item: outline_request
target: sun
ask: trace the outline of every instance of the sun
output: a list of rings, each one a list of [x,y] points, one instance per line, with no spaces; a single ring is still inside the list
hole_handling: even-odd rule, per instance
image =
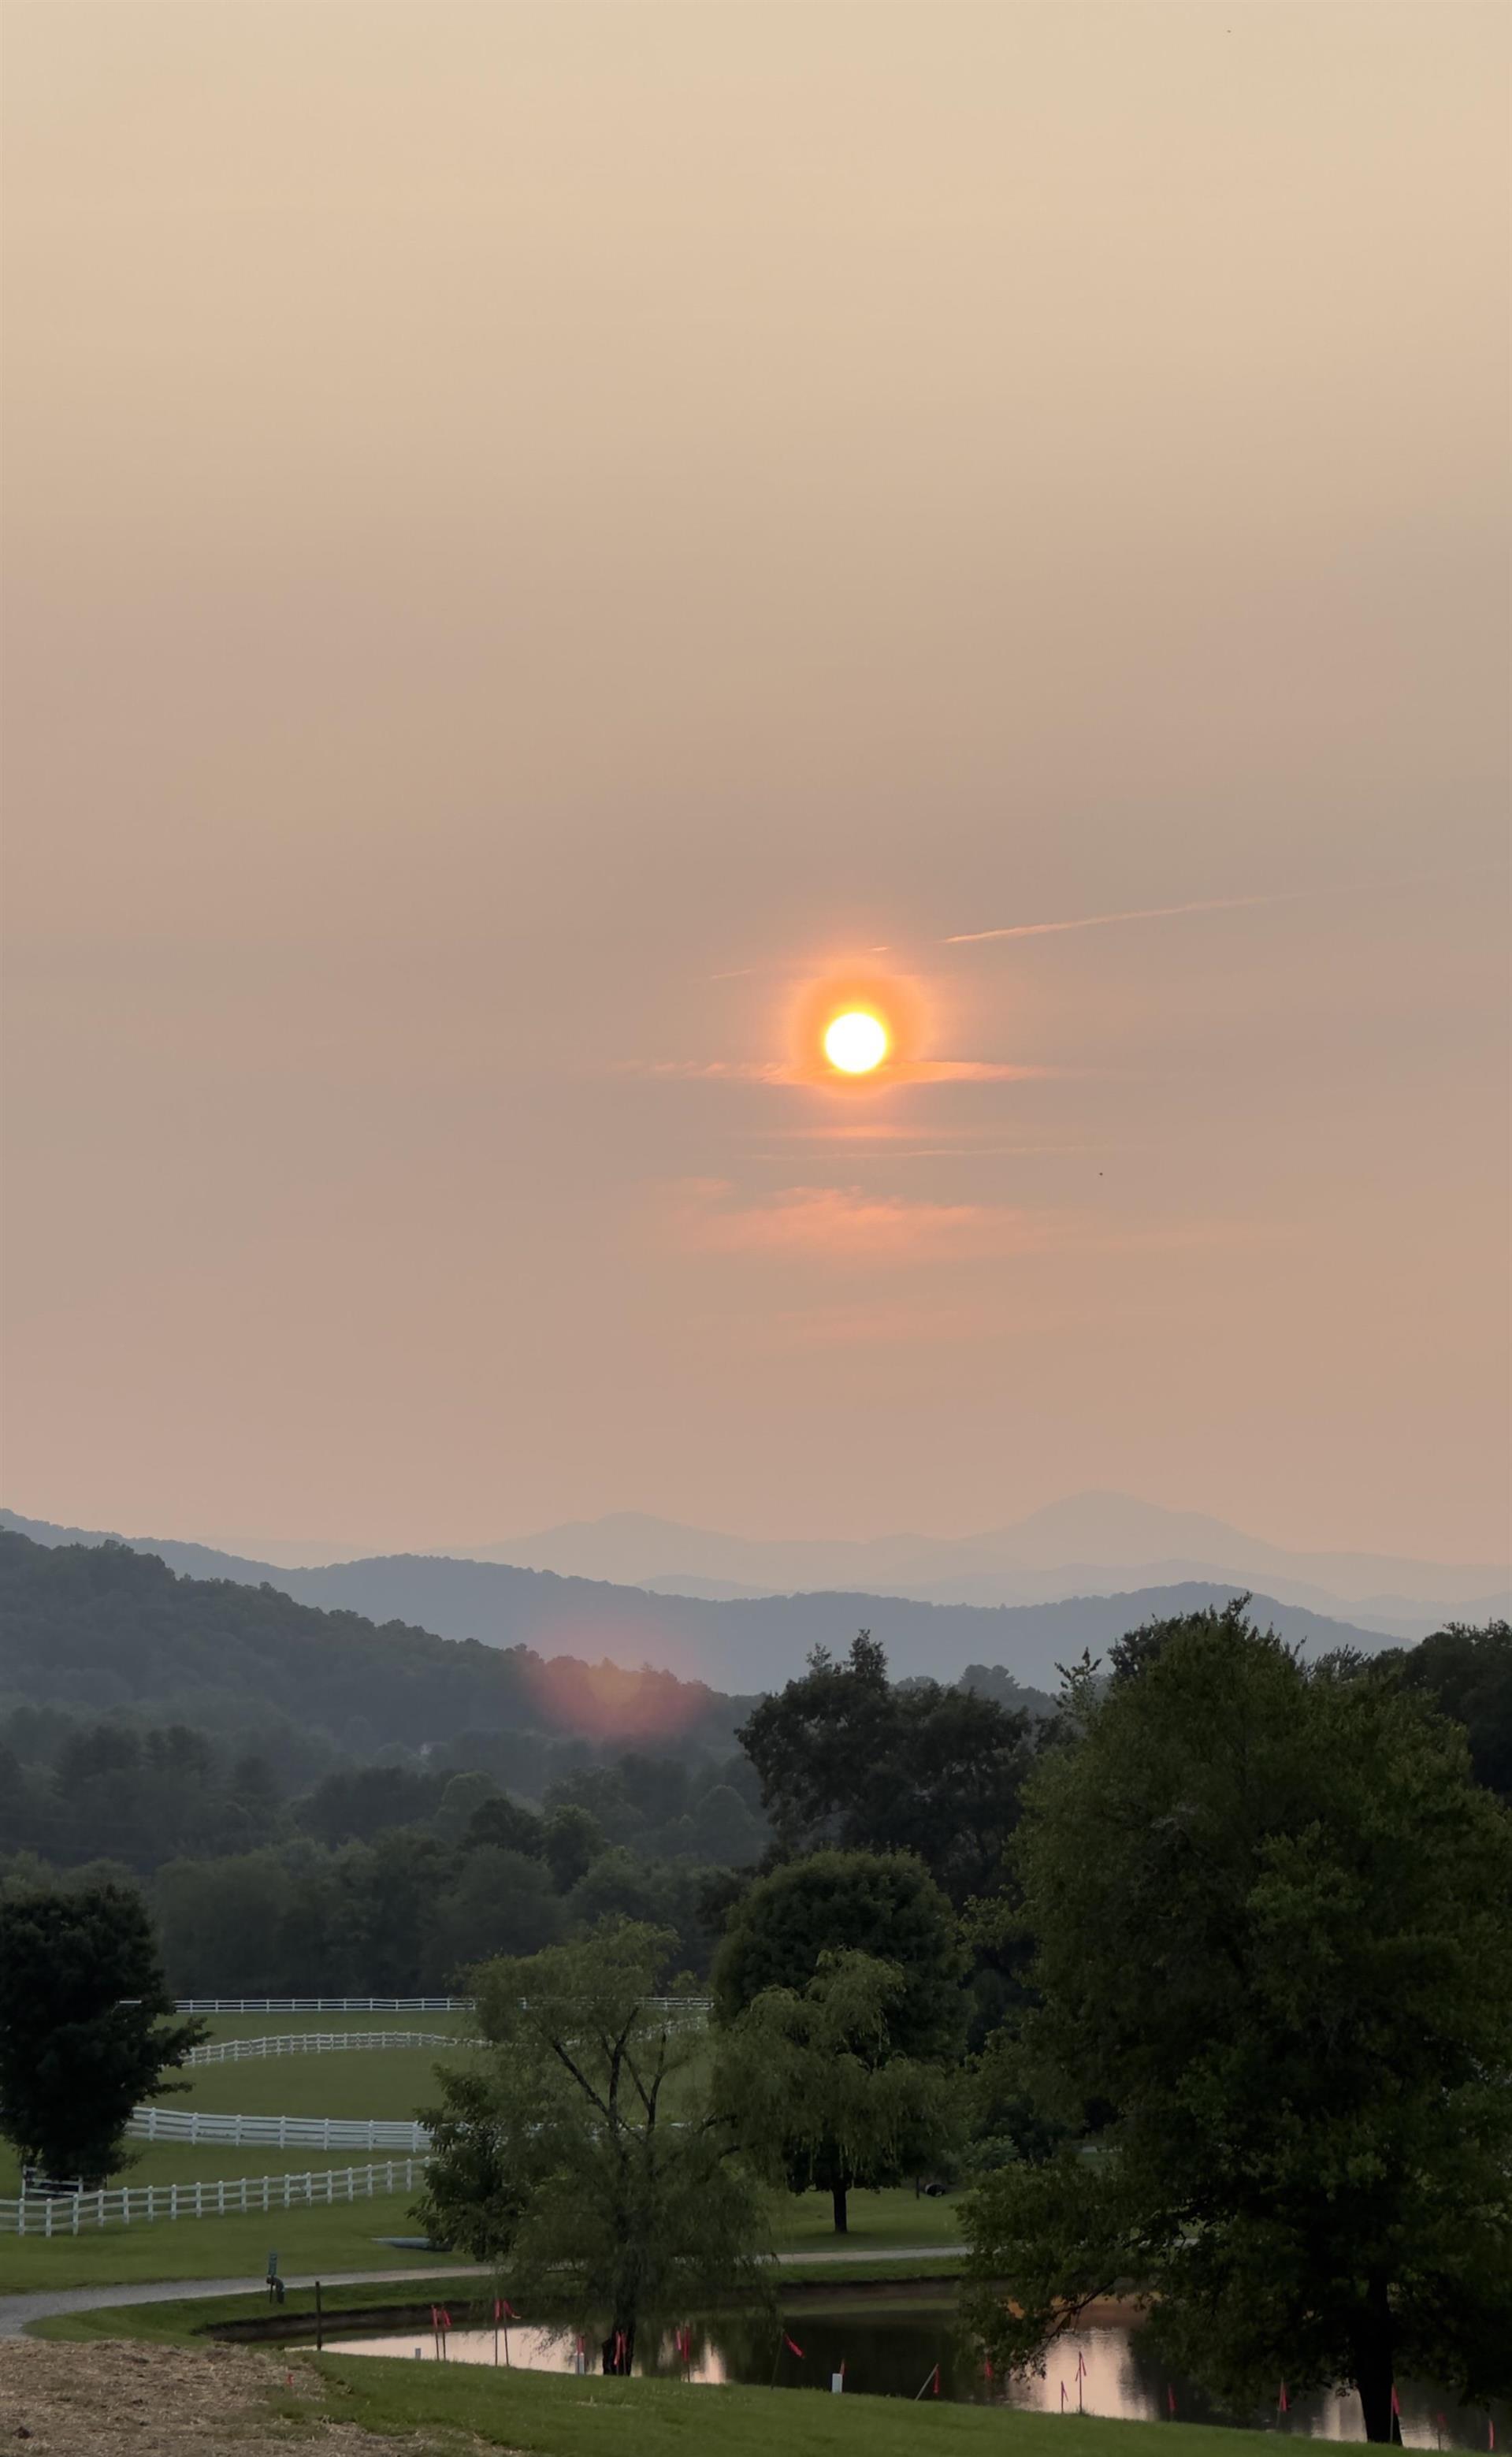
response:
[[[887,1029],[877,1014],[854,1008],[834,1017],[823,1033],[823,1051],[832,1065],[845,1074],[858,1075],[873,1071],[888,1054],[889,1039]]]

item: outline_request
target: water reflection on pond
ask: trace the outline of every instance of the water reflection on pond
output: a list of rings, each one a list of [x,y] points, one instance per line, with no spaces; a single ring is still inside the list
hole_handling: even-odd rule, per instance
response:
[[[1004,2405],[1052,2412],[1076,2410],[1123,2419],[1192,2421],[1243,2421],[1302,2436],[1360,2441],[1363,2431],[1357,2396],[1317,2393],[1295,2399],[1285,2416],[1274,2410],[1238,2417],[1222,2413],[1195,2388],[1166,2372],[1141,2343],[1141,2332],[1112,2307],[1057,2343],[1042,2379],[993,2379],[957,2335],[953,2301],[947,2294],[930,2294],[899,2308],[879,2309],[874,2301],[839,2299],[788,2315],[785,2336],[802,2349],[801,2359],[766,2323],[733,2314],[691,2329],[691,2359],[681,2362],[672,2334],[637,2356],[636,2372],[709,2385],[732,2382],[825,2390],[842,2370],[845,2392]],[[327,2342],[327,2351],[417,2359],[460,2361],[557,2371],[598,2370],[597,2342],[544,2329],[512,2323],[507,2331],[456,2326],[443,2337],[427,2329]],[[1486,2450],[1488,2419],[1482,2410],[1460,2408],[1431,2387],[1399,2384],[1403,2439],[1412,2447]],[[1496,2407],[1495,2418],[1504,2445],[1512,2446],[1512,2416]]]

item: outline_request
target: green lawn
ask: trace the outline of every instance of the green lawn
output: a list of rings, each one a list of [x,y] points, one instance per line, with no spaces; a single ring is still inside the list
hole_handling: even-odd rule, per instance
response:
[[[961,2195],[952,2194],[937,2199],[916,2197],[911,2187],[879,2192],[855,2192],[849,2198],[847,2235],[835,2235],[830,2198],[818,2193],[780,2197],[774,2206],[774,2240],[778,2251],[832,2251],[838,2259],[857,2259],[875,2249],[961,2243]]]
[[[204,2110],[230,2114],[406,2119],[440,2098],[437,2067],[454,2061],[445,2050],[383,2050],[311,2054],[191,2068],[181,2076],[190,2086],[158,2102],[169,2110]],[[357,2148],[327,2152],[311,2148],[137,2142],[135,2161],[112,2181],[136,2185],[223,2179],[363,2164],[390,2154]],[[19,2167],[10,2144],[0,2139],[0,2199],[19,2192]],[[316,2017],[280,2017],[288,2033],[313,2026]],[[425,2016],[444,2028],[449,2020],[462,2035],[469,2016]],[[255,2032],[274,2017],[241,2017]],[[348,2017],[347,2029],[370,2027],[367,2017]],[[321,2016],[321,2026],[340,2025],[340,2017]]]
[[[306,2054],[192,2068],[181,2076],[190,2086],[183,2092],[175,2091],[157,2103],[170,2110],[205,2110],[227,2113],[372,2118],[406,2118],[440,2100],[437,2065],[463,2070],[475,2052],[462,2048],[453,2054],[443,2050],[395,2050]]]
[[[416,2234],[412,2195],[400,2194],[323,2207],[120,2226],[52,2239],[0,2237],[0,2293],[111,2282],[264,2274],[268,2245],[277,2244],[285,2271],[401,2266],[447,2256],[395,2252],[375,2239]],[[961,2240],[958,2200],[916,2199],[911,2190],[852,2196],[850,2233],[835,2237],[827,2197],[781,2197],[774,2205],[773,2241],[778,2253],[816,2252],[834,2259],[837,2277],[926,2275],[933,2264],[887,2261],[886,2254],[899,2247],[952,2244]],[[200,2176],[235,2177],[366,2163],[360,2158],[321,2154],[301,2160],[294,2153],[147,2144],[133,2182],[186,2181]]]
[[[480,2366],[416,2364],[387,2358],[326,2358],[319,2365],[334,2388],[338,2414],[371,2430],[394,2433],[448,2428],[540,2457],[693,2457],[716,2447],[720,2457],[766,2457],[779,2444],[784,2457],[927,2457],[930,2451],[1005,2450],[1012,2457],[1146,2457],[1150,2442],[1169,2426],[1025,2413],[1011,2409],[762,2388],[502,2372]],[[1182,2426],[1181,2457],[1252,2457],[1254,2435],[1200,2426]]]
[[[250,2282],[265,2275],[268,2249],[277,2246],[285,2272],[313,2273],[391,2267],[399,2269],[446,2261],[447,2255],[396,2251],[377,2239],[416,2233],[409,2195],[397,2195],[323,2207],[110,2229],[50,2240],[0,2236],[0,2294],[111,2283],[245,2276]]]
[[[264,2275],[269,2246],[277,2246],[286,2273],[414,2266],[446,2259],[447,2255],[395,2251],[377,2239],[418,2233],[409,2194],[337,2205],[117,2227],[52,2239],[0,2237],[0,2293],[134,2282]],[[838,2240],[829,2225],[829,2201],[818,2195],[778,2200],[774,2209],[774,2241],[778,2252],[823,2252],[834,2278],[919,2276],[960,2266],[954,2260],[889,2261],[891,2248],[959,2241],[959,2217],[956,2199],[916,2201],[911,2190],[853,2197],[851,2232]],[[146,2144],[137,2180],[164,2181],[205,2173],[206,2150]],[[277,2172],[278,2153],[215,2152],[219,2174]],[[290,2166],[349,2163],[336,2158],[300,2162],[287,2153]]]

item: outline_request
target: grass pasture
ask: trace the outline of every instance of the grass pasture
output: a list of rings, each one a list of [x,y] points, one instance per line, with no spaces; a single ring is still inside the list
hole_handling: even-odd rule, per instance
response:
[[[333,2205],[112,2226],[46,2240],[0,2236],[0,2293],[133,2282],[262,2275],[273,2245],[286,2272],[413,2266],[419,2255],[392,2250],[381,2238],[417,2233],[411,2191]],[[446,2050],[383,2049],[304,2053],[186,2068],[187,2089],[159,2102],[168,2107],[238,2114],[354,2117],[409,2117],[438,2097],[436,2069]],[[380,2162],[394,2154],[361,2149],[321,2150],[200,2143],[138,2142],[133,2164],[114,2180],[141,2186],[338,2170]],[[470,2014],[286,2014],[205,2017],[214,2039],[387,2030],[469,2036]],[[0,2199],[19,2191],[19,2171],[8,2144],[0,2143]]]
[[[477,2052],[463,2046],[452,2052],[425,2048],[298,2054],[193,2067],[179,2076],[189,2088],[169,2094],[156,2103],[167,2109],[256,2115],[373,2119],[407,2118],[440,2099],[437,2068],[457,2067]]]
[[[321,2274],[442,2264],[448,2256],[395,2250],[380,2239],[416,2233],[409,2194],[318,2207],[113,2228],[52,2240],[0,2237],[0,2295],[114,2284],[200,2279],[246,2279],[249,2287],[265,2275],[268,2251],[277,2247],[282,2272]],[[116,2314],[114,2334],[122,2334]]]
[[[395,2250],[382,2239],[419,2232],[412,2209],[417,2190],[326,2206],[136,2223],[37,2240],[0,2236],[0,2293],[124,2282],[262,2276],[273,2245],[287,2275],[409,2266],[446,2257]],[[438,2097],[437,2068],[453,2060],[445,2048],[312,2052],[192,2067],[182,2076],[190,2087],[164,2099],[165,2106],[245,2115],[386,2118],[412,2116]],[[775,2249],[835,2263],[835,2276],[908,2275],[937,2264],[889,2261],[899,2250],[950,2245],[960,2240],[958,2203],[900,2191],[851,2196],[849,2236],[836,2239],[827,2197],[776,2198],[772,2214]],[[119,2180],[144,2186],[339,2170],[383,2160],[385,2153],[142,2141]],[[471,2034],[468,2014],[308,2014],[207,2016],[213,2038],[382,2031],[433,2031],[458,2037],[457,2060],[477,2053],[460,2043]],[[17,2192],[20,2178],[7,2145],[0,2144],[0,2198]]]
[[[452,2431],[536,2457],[688,2457],[716,2446],[722,2457],[767,2457],[776,2444],[790,2457],[956,2457],[997,2449],[1008,2457],[1143,2457],[1167,2426],[1034,2414],[1004,2408],[733,2385],[693,2386],[672,2382],[566,2377],[470,2366],[415,2365],[397,2359],[326,2357],[318,2365],[333,2388],[332,2417],[387,2433]],[[1182,2426],[1182,2457],[1239,2457],[1253,2434],[1190,2424]]]
[[[396,2250],[381,2239],[417,2233],[412,2195],[401,2194],[321,2207],[142,2224],[42,2240],[0,2237],[0,2293],[139,2282],[263,2276],[268,2249],[276,2245],[285,2274],[309,2275],[440,2263],[447,2255]],[[919,2277],[959,2267],[944,2252],[901,2261],[899,2250],[950,2245],[960,2240],[958,2206],[953,2199],[916,2201],[911,2190],[853,2196],[850,2235],[840,2240],[832,2234],[828,2198],[813,2195],[775,2201],[773,2240],[779,2255],[800,2254],[804,2277],[820,2266],[833,2280]],[[133,2173],[137,2180],[168,2181],[207,2175],[275,2173],[280,2154],[143,2144],[143,2166]],[[301,2158],[285,2153],[290,2172],[353,2163],[338,2157]]]

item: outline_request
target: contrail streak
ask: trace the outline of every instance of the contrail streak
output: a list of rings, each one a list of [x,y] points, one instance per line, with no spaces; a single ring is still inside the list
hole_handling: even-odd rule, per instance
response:
[[[958,944],[1063,933],[1126,922],[1270,905],[1302,897],[1313,891],[1299,890],[1228,898],[1198,900],[1159,908],[1149,908],[1070,919],[1012,925],[949,936],[942,943]]]
[[[1287,901],[1383,892],[1405,886],[1435,885],[1492,875],[1504,875],[1508,864],[1495,861],[1460,872],[1410,874],[1368,881],[1342,881],[1326,885],[1224,898],[1194,900],[1158,908],[1147,908],[1056,920],[1018,924],[948,936],[942,943],[958,944],[1028,938],[1142,920],[1271,906]]]

